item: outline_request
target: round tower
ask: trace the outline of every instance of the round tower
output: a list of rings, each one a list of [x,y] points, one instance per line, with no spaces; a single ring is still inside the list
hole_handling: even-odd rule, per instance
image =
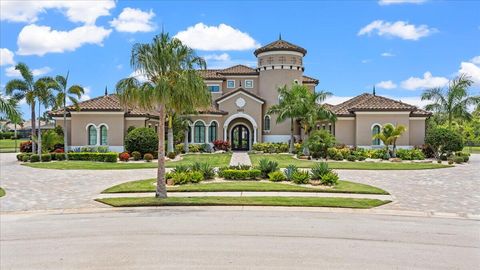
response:
[[[271,105],[278,104],[278,88],[286,85],[290,88],[293,83],[302,83],[303,71],[304,71],[303,58],[307,52],[304,48],[293,44],[284,40],[279,35],[279,39],[260,48],[254,51],[254,54],[257,58],[257,69],[259,73],[259,94],[265,101],[263,109],[263,120],[265,121],[265,113]],[[290,121],[286,121],[282,123],[276,123],[276,116],[270,116],[270,130],[263,129],[263,141],[269,142],[273,141],[277,142],[281,141],[285,142],[289,140],[290,128]],[[295,130],[299,128],[295,126]]]

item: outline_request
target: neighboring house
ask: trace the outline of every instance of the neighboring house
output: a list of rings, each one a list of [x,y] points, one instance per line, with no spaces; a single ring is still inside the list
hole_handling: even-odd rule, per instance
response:
[[[233,150],[249,150],[256,142],[287,142],[290,138],[290,121],[276,124],[276,116],[265,114],[269,107],[278,103],[278,88],[295,83],[306,85],[311,91],[315,91],[318,80],[304,75],[303,57],[308,53],[305,49],[280,39],[254,51],[257,61],[257,69],[241,65],[220,69],[201,70],[200,73],[212,95],[212,105],[210,109],[190,116],[189,142],[197,144],[210,143],[217,139],[230,141]],[[369,147],[378,143],[372,139],[372,133],[377,132],[385,123],[402,124],[407,125],[407,132],[398,141],[399,146],[409,146],[423,144],[425,129],[425,120],[429,114],[411,105],[385,98],[368,94],[363,94],[336,106],[328,105],[337,115],[339,119],[336,123],[321,123],[319,127],[331,130],[335,135],[340,143]],[[158,117],[151,113],[136,109],[124,110],[116,95],[106,95],[82,102],[79,111],[67,107],[67,124],[69,145],[76,147],[90,145],[107,145],[113,151],[123,151],[123,141],[129,126],[158,128]],[[62,110],[49,113],[58,125],[64,126]],[[294,122],[295,139],[300,140],[302,136],[300,125]]]
[[[31,136],[32,127],[31,122],[31,120],[29,120],[16,125],[14,124],[13,124],[8,121],[0,121],[0,129],[6,131],[15,132],[15,128],[16,128],[17,136],[20,138],[27,138]],[[55,125],[54,123],[50,122],[46,122],[41,120],[40,122],[42,131],[53,129],[54,129]],[[38,120],[36,120],[37,128],[38,126]]]

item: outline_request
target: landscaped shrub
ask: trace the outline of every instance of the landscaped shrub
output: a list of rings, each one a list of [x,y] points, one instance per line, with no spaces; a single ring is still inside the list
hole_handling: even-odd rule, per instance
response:
[[[215,176],[215,171],[213,167],[209,164],[208,163],[194,162],[191,167],[190,166],[191,171],[196,171],[201,172],[205,180],[206,179],[213,179]]]
[[[209,153],[211,153],[213,150],[210,144],[204,143],[205,144],[201,144],[200,147],[200,152]]]
[[[421,150],[425,157],[428,158],[433,158],[435,157],[435,153],[433,148],[429,145],[428,144],[424,144],[424,145],[416,147],[414,148]]]
[[[40,160],[40,156],[37,154],[32,154],[30,157],[30,162],[39,162]]]
[[[310,152],[315,158],[322,157],[326,158],[328,153],[328,148],[330,148],[335,145],[336,140],[334,136],[329,132],[325,130],[317,130],[311,133],[307,141],[305,142],[305,146],[308,147],[308,148]]]
[[[360,161],[363,161],[367,158],[363,156],[359,156],[356,158]]]
[[[453,131],[446,128],[438,127],[428,131],[425,139],[425,143],[429,145],[433,148],[436,157],[440,156],[444,154],[448,154],[454,152],[463,150],[464,144],[463,139],[461,135]]]
[[[453,159],[448,159],[448,164],[451,165],[455,162],[454,161]]]
[[[22,161],[23,160],[23,156],[26,155],[21,153],[16,155],[17,161]]]
[[[223,170],[221,174],[223,178],[230,180],[253,180],[261,176],[261,171],[257,169],[243,170],[229,169],[225,169],[227,170]]]
[[[84,152],[101,153],[107,153],[109,151],[108,146],[87,146],[83,147],[80,147],[79,152]]]
[[[174,152],[169,152],[168,154],[167,152],[167,157],[170,159],[174,159],[176,157],[176,153]]]
[[[41,157],[41,161],[44,162],[50,162],[52,159],[52,155],[50,154],[42,154]]]
[[[455,155],[463,158],[464,162],[468,162],[469,160],[469,158],[470,154],[465,152],[459,152],[461,151],[457,152],[456,151]]]
[[[144,160],[147,162],[151,162],[153,159],[153,155],[149,153],[146,153],[144,156]]]
[[[284,173],[286,177],[287,182],[288,181],[292,181],[293,173],[297,172],[298,171],[298,167],[294,165],[289,165],[284,169]]]
[[[54,155],[55,159],[56,160],[61,161],[65,160],[66,156],[65,158],[65,153],[53,153],[52,156],[53,157]]]
[[[353,162],[357,160],[356,156],[352,155],[348,155],[346,158],[347,160]]]
[[[213,141],[214,149],[217,151],[221,150],[226,151],[228,151],[230,148],[230,143],[228,141],[220,140],[215,140]]]
[[[126,151],[130,152],[137,151],[141,153],[142,155],[146,153],[152,153],[157,150],[158,146],[158,137],[154,130],[150,128],[135,128],[134,130],[128,133],[125,139],[125,147]]]
[[[265,158],[261,158],[263,159],[260,159],[259,164],[257,168],[258,169],[261,171],[261,177],[264,179],[268,178],[268,174],[270,173],[278,170],[278,163],[274,161],[271,161]]]
[[[137,128],[134,126],[129,126],[127,129],[127,134],[134,130],[135,129]]]
[[[339,152],[337,152],[333,158],[334,160],[341,161],[344,159],[343,155]]]
[[[272,172],[267,176],[269,176],[269,180],[273,182],[278,182],[285,181],[286,179],[286,177],[283,173],[279,171],[274,171],[276,172]]]
[[[88,161],[107,162],[117,162],[117,158],[118,154],[114,152],[104,153],[83,152],[71,152],[67,154],[69,160],[79,160]]]
[[[28,153],[19,153],[21,154],[17,154],[17,156],[16,156],[18,161],[29,161],[29,159],[32,154]]]
[[[121,161],[128,162],[130,157],[129,153],[127,152],[123,152],[119,154],[119,160]]]
[[[20,152],[23,152],[28,153],[32,152],[32,143],[33,145],[32,141],[28,141],[20,143]]]
[[[176,165],[174,169],[171,171],[175,173],[189,172],[191,168],[189,167],[191,166],[185,165]]]
[[[323,185],[336,185],[338,182],[339,178],[338,174],[332,171],[329,172],[322,176],[321,181]]]
[[[462,163],[464,162],[464,158],[461,156],[455,156],[454,158],[453,156],[453,161],[458,164]]]
[[[168,174],[168,178],[171,179],[174,185],[180,185],[194,183],[198,183],[204,180],[203,177],[202,173],[194,171],[190,171],[192,172],[175,172]]]
[[[10,139],[14,138],[14,132],[0,132],[0,139]]]
[[[253,148],[254,151],[261,151],[265,153],[287,153],[289,149],[289,145],[286,143],[255,143],[252,148]]]
[[[56,148],[54,151],[54,153],[64,153],[64,151],[65,153],[64,148]]]
[[[396,157],[400,158],[403,160],[424,160],[425,158],[425,156],[423,152],[419,149],[398,149],[396,152]]]
[[[184,153],[184,144],[182,143],[178,143],[180,144],[176,144],[175,147],[175,152],[178,153]]]
[[[30,160],[30,156],[32,155],[25,155],[22,157],[22,161],[24,162],[28,162]]]
[[[310,176],[308,172],[301,171],[297,171],[292,174],[292,182],[296,184],[308,184],[310,179]]]
[[[200,152],[200,145],[196,144],[189,144],[189,152],[196,153]]]
[[[319,162],[314,165],[311,170],[311,179],[314,180],[318,180],[323,179],[321,178],[332,170],[328,168],[328,163],[324,162]]]
[[[133,159],[136,161],[140,160],[142,156],[140,152],[137,151],[133,151],[132,154]]]

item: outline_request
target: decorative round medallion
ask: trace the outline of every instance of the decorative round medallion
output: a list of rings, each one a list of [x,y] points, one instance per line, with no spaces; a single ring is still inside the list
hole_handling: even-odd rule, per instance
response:
[[[242,108],[246,105],[246,101],[242,98],[241,97],[237,99],[236,99],[235,103],[238,108]]]

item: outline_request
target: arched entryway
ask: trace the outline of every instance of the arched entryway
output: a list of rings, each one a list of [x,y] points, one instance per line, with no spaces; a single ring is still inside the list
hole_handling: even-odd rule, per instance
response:
[[[232,127],[230,136],[231,140],[231,146],[232,150],[237,151],[248,151],[250,148],[250,133],[249,129],[246,125],[242,124],[238,124]]]

